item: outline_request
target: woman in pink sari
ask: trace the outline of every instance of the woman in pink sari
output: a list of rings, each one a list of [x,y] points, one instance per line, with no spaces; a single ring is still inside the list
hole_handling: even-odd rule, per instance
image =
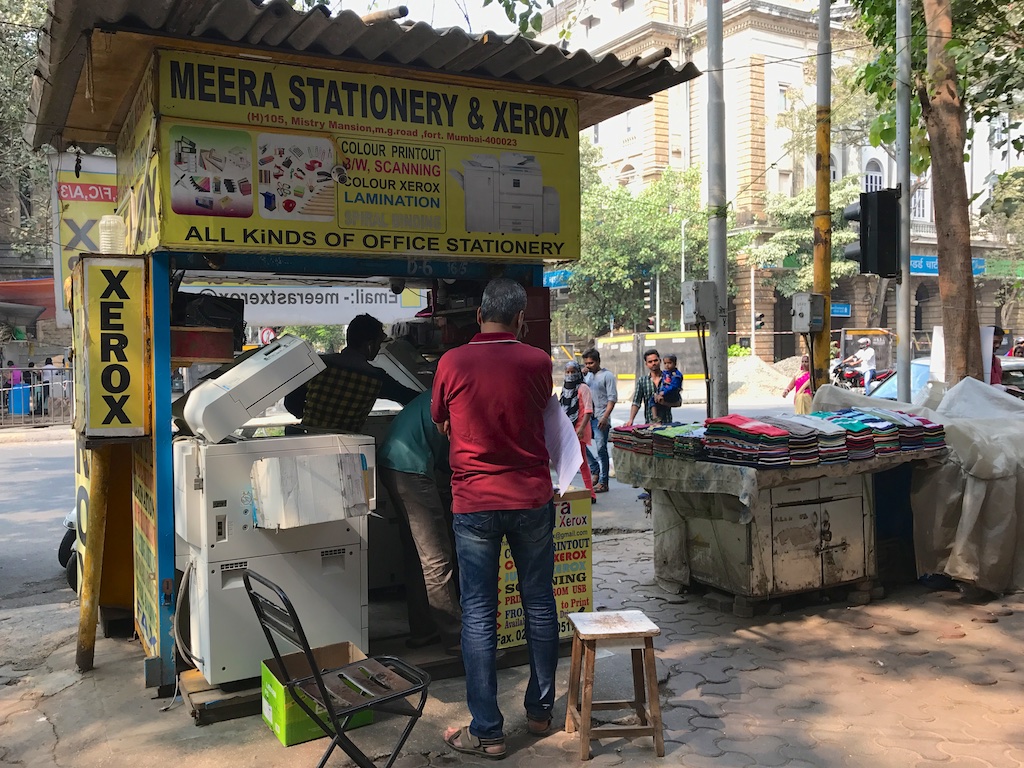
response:
[[[562,407],[573,426],[580,440],[582,462],[581,473],[585,486],[591,492],[592,503],[597,503],[585,447],[592,441],[592,430],[593,400],[589,387],[584,383],[581,367],[576,361],[570,361],[565,367],[563,385],[559,400]]]

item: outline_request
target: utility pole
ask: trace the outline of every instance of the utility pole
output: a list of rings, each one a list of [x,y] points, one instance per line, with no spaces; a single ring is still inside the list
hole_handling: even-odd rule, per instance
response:
[[[830,198],[831,170],[830,165],[831,93],[831,0],[819,0],[817,61],[816,153],[815,211],[813,217],[813,292],[824,295],[824,322],[822,331],[811,335],[813,356],[812,361],[812,378],[814,390],[827,383],[830,358],[831,326],[831,263],[832,229]]]
[[[896,110],[897,132],[897,173],[900,190],[900,222],[899,245],[900,275],[897,294],[897,395],[899,402],[911,402],[911,286],[910,282],[911,214],[910,153],[911,57],[910,41],[911,29],[911,0],[896,0],[896,15],[897,79],[896,86],[897,106]]]
[[[660,333],[662,329],[661,324],[661,276],[660,272],[656,274],[655,281],[655,332]]]
[[[728,414],[727,317],[727,219],[726,178],[723,32],[723,0],[708,0],[707,17],[708,83],[709,87],[708,110],[708,200],[709,208],[708,237],[709,279],[715,283],[718,303],[718,318],[711,325],[708,374],[711,380],[709,411],[712,418]]]
[[[686,260],[686,229],[689,219],[683,219],[681,222],[681,257],[680,280],[680,290],[682,293],[682,285],[686,280],[685,270]],[[680,302],[680,323],[679,327],[681,331],[685,329],[682,302]]]

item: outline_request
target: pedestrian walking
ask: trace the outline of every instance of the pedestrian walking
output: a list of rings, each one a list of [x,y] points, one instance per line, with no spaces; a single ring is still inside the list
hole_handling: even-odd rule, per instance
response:
[[[792,379],[781,395],[786,398],[790,392],[794,392],[794,410],[797,415],[805,415],[811,413],[811,389],[809,365],[809,355],[803,355],[800,364],[800,370]]]
[[[586,372],[584,380],[590,389],[593,400],[594,411],[591,424],[592,440],[587,449],[589,470],[594,480],[594,492],[599,493],[608,492],[610,464],[608,446],[611,425],[610,418],[618,399],[616,377],[613,372],[601,366],[601,358],[598,350],[591,348],[583,353],[583,362]]]
[[[592,438],[592,429],[593,401],[590,389],[584,381],[580,365],[574,361],[570,361],[565,366],[562,390],[559,398],[560,404],[573,426],[580,441],[582,458],[581,475],[585,486],[591,494],[592,503],[597,503],[587,455],[587,446]]]
[[[646,424],[659,424],[668,423],[671,419],[671,409],[656,402],[663,375],[661,368],[661,357],[657,349],[646,349],[643,355],[644,363],[648,370],[648,374],[637,379],[629,417],[626,426],[632,426],[641,406],[644,412],[644,419]]]

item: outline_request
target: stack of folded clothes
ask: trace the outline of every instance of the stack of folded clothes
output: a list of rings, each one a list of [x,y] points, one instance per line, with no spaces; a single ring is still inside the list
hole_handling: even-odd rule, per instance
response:
[[[898,431],[899,449],[903,452],[917,451],[924,449],[924,428],[913,416],[890,410],[877,408],[864,408],[863,411],[871,417],[891,423],[896,426]]]
[[[784,416],[775,417],[771,416],[759,416],[759,420],[776,427],[786,430],[789,434],[790,465],[795,467],[819,464],[819,438],[817,430],[799,423]]]
[[[611,431],[610,440],[614,446],[622,450],[643,455],[653,455],[653,436],[650,425],[639,425],[614,427]]]
[[[875,456],[883,456],[900,452],[900,442],[899,429],[896,424],[860,409],[851,408],[835,412],[838,417],[858,422],[868,426],[871,430],[874,446]]]
[[[789,431],[736,413],[725,416],[706,420],[705,449],[711,459],[729,463],[765,467],[790,466]]]
[[[653,449],[655,457],[666,458],[678,458],[686,460],[695,460],[702,452],[701,438],[705,432],[702,425],[698,423],[690,424],[673,424],[653,428]]]
[[[847,447],[847,430],[841,426],[819,417],[807,415],[788,415],[784,417],[785,421],[801,425],[813,429],[817,433],[818,447],[818,460],[820,464],[826,464],[845,463],[850,459]]]
[[[875,457],[875,441],[872,427],[858,420],[846,417],[842,412],[813,412],[811,416],[826,420],[845,429],[847,433],[846,442],[849,460],[854,461],[870,459]]]

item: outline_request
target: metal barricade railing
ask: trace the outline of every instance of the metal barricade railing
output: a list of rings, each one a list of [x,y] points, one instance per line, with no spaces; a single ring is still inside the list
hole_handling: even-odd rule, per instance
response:
[[[2,367],[0,371],[0,428],[25,426],[70,425],[73,419],[74,383],[70,369],[20,368]]]

